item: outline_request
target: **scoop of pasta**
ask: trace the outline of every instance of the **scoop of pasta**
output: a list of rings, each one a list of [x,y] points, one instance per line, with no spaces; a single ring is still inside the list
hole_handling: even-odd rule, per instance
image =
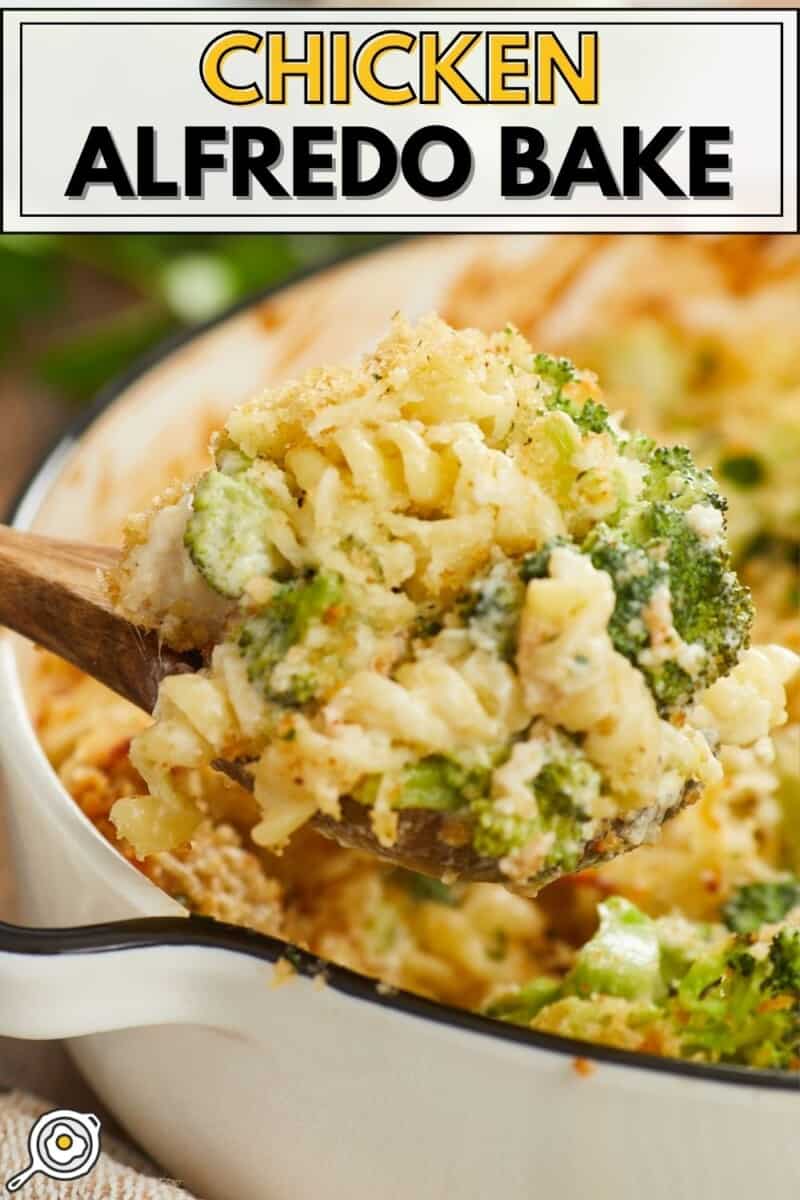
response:
[[[602,406],[596,380],[567,361],[535,352],[513,327],[489,336],[473,330],[455,331],[433,316],[413,326],[398,317],[386,339],[356,367],[318,370],[233,411],[212,445],[214,465],[191,485],[160,498],[151,512],[131,520],[122,564],[110,582],[117,604],[128,618],[159,631],[172,646],[205,650],[207,669],[163,681],[153,725],[134,739],[131,755],[151,794],[118,801],[111,818],[141,856],[190,838],[203,813],[187,784],[192,769],[224,760],[241,762],[260,809],[255,841],[277,850],[311,817],[334,836],[345,808],[390,855],[406,813],[435,814],[437,833],[450,847],[464,847],[514,886],[543,881],[583,864],[651,838],[664,819],[718,777],[718,745],[754,743],[785,718],[783,685],[797,664],[787,650],[746,650],[752,616],[750,598],[729,566],[723,503],[709,474],[696,469],[687,451],[629,433]]]

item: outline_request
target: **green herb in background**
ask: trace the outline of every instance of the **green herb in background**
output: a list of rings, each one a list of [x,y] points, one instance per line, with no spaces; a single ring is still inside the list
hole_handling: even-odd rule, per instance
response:
[[[58,305],[62,298],[61,278],[54,257],[40,248],[38,240],[24,236],[0,239],[0,359],[8,351],[20,323],[32,316],[40,316]],[[17,240],[20,244],[18,248],[11,248]],[[51,239],[42,238],[44,244]]]
[[[40,379],[69,402],[82,403],[166,335],[209,319],[253,293],[277,285],[302,270],[311,269],[386,240],[362,235],[221,235],[143,234],[139,235],[10,235],[0,238],[0,364],[12,357],[33,360],[28,364]],[[85,291],[95,285],[115,288],[119,301],[105,308],[102,315],[70,327],[68,316],[77,279]],[[25,353],[31,339],[36,345],[35,353]],[[48,322],[68,328],[49,331]]]

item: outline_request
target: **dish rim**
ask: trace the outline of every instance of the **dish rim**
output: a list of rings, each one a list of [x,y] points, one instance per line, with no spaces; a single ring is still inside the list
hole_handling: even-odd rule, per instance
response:
[[[600,1063],[680,1077],[769,1090],[800,1091],[800,1073],[724,1064],[712,1064],[637,1052],[524,1028],[399,989],[380,987],[378,981],[313,954],[293,944],[243,926],[235,926],[191,913],[188,917],[157,916],[110,922],[105,924],[47,929],[0,925],[0,948],[35,954],[69,954],[103,952],[163,945],[204,947],[256,957],[272,964],[286,957],[304,977],[324,974],[327,984],[352,997],[400,1013],[518,1045]],[[176,351],[224,323],[308,279],[338,269],[352,261],[393,252],[406,240],[422,240],[403,237],[341,254],[325,265],[300,269],[282,282],[251,294],[211,318],[166,337],[102,387],[95,398],[64,429],[26,475],[6,509],[5,519],[13,526],[37,492],[36,505],[58,480],[67,452],[76,446],[85,432],[138,380]],[[51,766],[54,782],[66,803],[75,804]],[[108,853],[124,863],[122,856],[103,838]],[[26,704],[25,711],[32,739],[36,736]]]

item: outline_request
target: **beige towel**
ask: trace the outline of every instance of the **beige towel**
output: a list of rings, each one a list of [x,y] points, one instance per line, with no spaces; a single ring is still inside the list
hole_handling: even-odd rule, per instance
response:
[[[103,1151],[96,1165],[88,1175],[71,1182],[51,1180],[38,1173],[16,1193],[22,1200],[196,1200],[189,1193],[174,1183],[155,1179],[139,1172],[140,1163],[135,1153],[105,1134],[102,1138]],[[4,1185],[9,1178],[25,1168],[29,1160],[27,1138],[36,1118],[55,1106],[25,1093],[14,1091],[0,1096],[0,1194],[5,1195]]]

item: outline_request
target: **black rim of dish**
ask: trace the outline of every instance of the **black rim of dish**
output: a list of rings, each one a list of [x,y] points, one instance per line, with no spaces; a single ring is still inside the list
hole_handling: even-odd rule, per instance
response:
[[[531,1030],[421,997],[412,993],[379,985],[376,981],[268,935],[243,927],[230,925],[192,914],[189,918],[152,917],[91,926],[56,929],[27,928],[0,923],[0,948],[10,952],[40,955],[82,954],[171,945],[205,947],[243,954],[272,963],[287,958],[301,976],[323,976],[328,985],[356,999],[455,1028],[468,1030],[511,1043],[591,1061],[685,1077],[761,1088],[800,1091],[800,1074],[723,1064],[717,1065],[630,1051]],[[25,480],[11,504],[8,519],[13,523],[32,486],[133,383],[173,352],[234,317],[309,278],[336,269],[349,262],[392,251],[403,238],[382,246],[361,248],[326,265],[297,272],[280,285],[253,294],[209,320],[163,340],[102,389],[96,398],[63,432]]]

